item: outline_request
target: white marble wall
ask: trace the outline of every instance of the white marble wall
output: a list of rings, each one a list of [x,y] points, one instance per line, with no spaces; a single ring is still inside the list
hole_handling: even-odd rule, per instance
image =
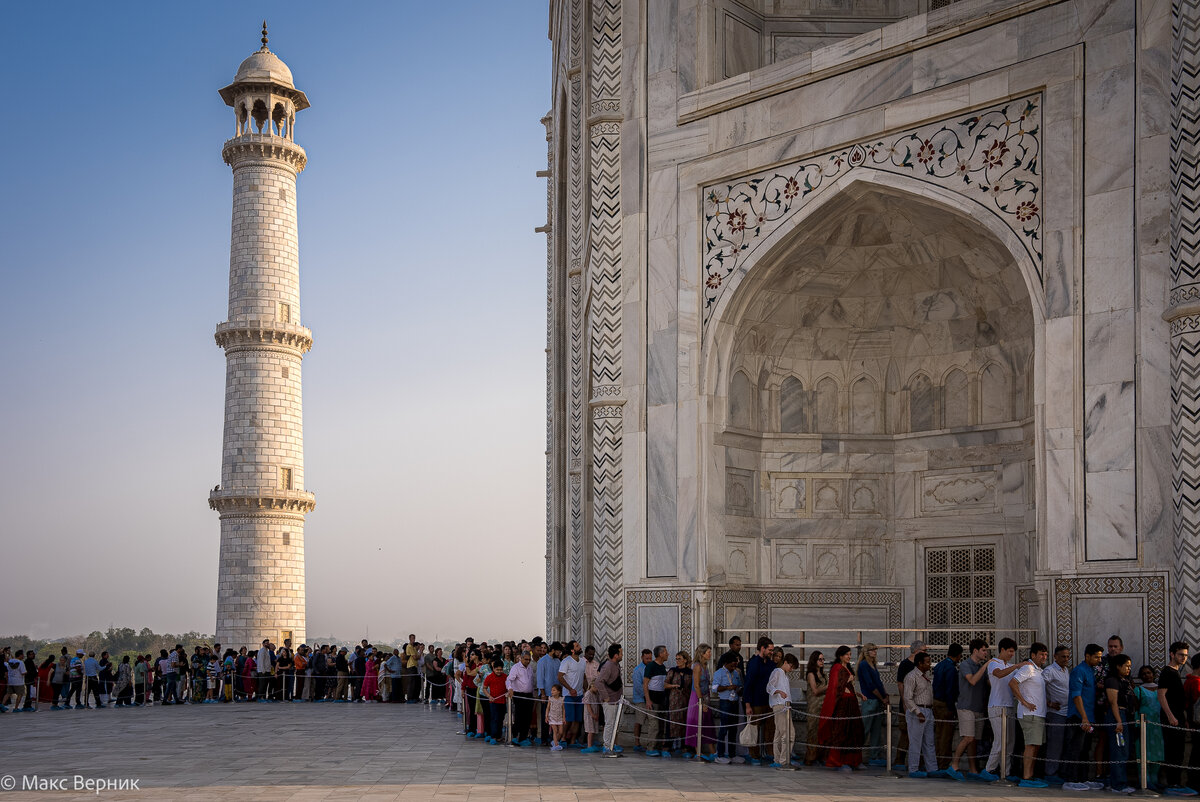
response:
[[[1166,54],[1170,45],[1169,4],[1160,0],[1083,4],[1033,3],[969,0],[727,79],[713,81],[713,1],[665,0],[624,17],[629,73],[631,99],[622,144],[623,206],[638,216],[624,225],[626,265],[641,263],[644,282],[630,286],[624,333],[630,377],[645,376],[627,423],[645,424],[623,476],[645,506],[627,504],[626,587],[652,588],[878,587],[899,590],[905,625],[921,623],[920,571],[914,544],[924,535],[1001,543],[1002,620],[1033,614],[1050,640],[1069,615],[1058,609],[1056,581],[1120,576],[1153,577],[1169,566],[1169,386],[1163,309],[1166,283]],[[1038,264],[993,223],[970,193],[907,176],[865,175],[833,183],[821,193],[860,202],[864,191],[877,189],[920,197],[989,232],[1011,253],[1031,317],[1021,325],[1033,359],[1011,364],[1013,425],[1001,426],[980,363],[959,378],[930,375],[935,397],[966,398],[968,418],[952,417],[946,445],[853,451],[815,435],[760,438],[783,427],[758,425],[764,393],[770,405],[785,373],[754,359],[742,323],[758,267],[777,259],[786,240],[818,222],[806,209],[748,254],[724,305],[706,324],[704,293],[705,188],[1028,96],[1041,98]],[[908,403],[871,405],[861,392],[856,415],[849,383],[840,383],[838,413],[851,428],[898,435]],[[987,474],[989,509],[965,483],[946,501],[922,494],[932,475],[960,470]],[[734,370],[743,370],[750,389],[750,429],[728,428],[728,393]],[[856,478],[878,482],[892,509],[853,510],[850,482]],[[768,491],[776,480],[792,483],[809,508],[786,520]],[[870,578],[853,574],[855,556],[881,536],[882,563]],[[839,483],[838,515],[817,516],[817,482]],[[897,386],[885,362],[863,368],[882,398]],[[955,448],[986,452],[933,466],[931,454]],[[832,554],[845,561],[835,577],[817,578]],[[802,525],[821,536],[784,538]],[[897,366],[901,392],[909,377]]]

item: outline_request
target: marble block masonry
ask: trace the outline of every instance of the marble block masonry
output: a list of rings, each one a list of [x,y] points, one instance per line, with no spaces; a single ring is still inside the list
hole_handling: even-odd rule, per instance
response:
[[[939,629],[935,644],[1026,629],[1040,640],[1077,647],[1120,632],[1134,661],[1161,662],[1175,637],[1200,642],[1200,13],[1182,0],[856,0],[835,4],[796,0],[551,0],[552,98],[547,117],[547,413],[546,623],[550,635],[637,647],[723,641],[733,629],[794,642],[802,629],[841,629],[819,639],[833,643],[889,627]]]
[[[312,332],[300,324],[299,274],[296,178],[306,165],[306,153],[294,140],[296,113],[310,107],[306,94],[296,89],[289,68],[269,50],[265,21],[261,48],[241,63],[232,84],[220,90],[221,97],[235,112],[235,136],[225,142],[221,155],[233,172],[233,204],[227,321],[216,326],[216,343],[225,350],[227,367],[221,482],[209,495],[209,506],[220,513],[220,549],[215,638],[222,646],[255,648],[266,637],[279,644],[290,637],[297,646],[305,639],[304,521],[315,505],[315,495],[305,490],[301,390],[301,360],[312,345]]]

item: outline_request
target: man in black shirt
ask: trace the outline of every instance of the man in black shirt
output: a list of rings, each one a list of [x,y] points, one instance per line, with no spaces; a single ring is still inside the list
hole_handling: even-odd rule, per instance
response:
[[[653,660],[645,666],[643,677],[643,689],[645,697],[655,716],[649,718],[647,728],[650,732],[646,735],[647,745],[646,756],[655,756],[665,751],[669,753],[667,747],[670,740],[666,722],[668,706],[668,694],[665,688],[667,672],[665,667],[668,651],[664,644],[655,647]]]
[[[758,721],[759,733],[758,743],[767,745],[766,750],[757,745],[749,747],[750,756],[746,761],[751,765],[759,765],[759,761],[765,760],[774,740],[774,718],[766,688],[771,675],[776,667],[772,657],[774,644],[770,638],[763,636],[757,641],[757,653],[747,662],[744,680],[743,701],[747,719]],[[785,765],[787,760],[785,755],[781,765]]]
[[[742,639],[735,635],[729,639],[729,650],[721,656],[715,664],[718,668],[726,665],[730,655],[735,656],[737,663],[737,670],[741,672],[741,676],[745,677],[745,661],[741,655]]]
[[[1168,726],[1162,729],[1164,744],[1164,769],[1167,776],[1168,790],[1178,793],[1181,789],[1181,770],[1176,767],[1182,764],[1186,737],[1185,730],[1170,728],[1187,726],[1185,695],[1180,670],[1188,661],[1189,645],[1179,640],[1170,646],[1170,662],[1160,671],[1157,694],[1161,709],[1160,722]]]

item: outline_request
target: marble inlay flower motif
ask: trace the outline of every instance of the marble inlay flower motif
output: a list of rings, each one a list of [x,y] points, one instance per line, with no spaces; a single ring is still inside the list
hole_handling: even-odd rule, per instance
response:
[[[1040,150],[1041,96],[1031,96],[959,117],[755,174],[731,184],[705,187],[704,264],[705,324],[735,269],[757,241],[774,231],[783,221],[834,180],[859,167],[906,175],[951,189],[987,207],[1022,239],[1041,277],[1042,256],[1040,194],[1041,185]]]

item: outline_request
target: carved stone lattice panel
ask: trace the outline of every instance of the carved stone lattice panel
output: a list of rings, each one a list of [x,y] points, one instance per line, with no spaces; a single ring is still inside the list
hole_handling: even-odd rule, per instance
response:
[[[1041,278],[1042,267],[1041,158],[1041,95],[1035,95],[844,148],[751,175],[737,181],[707,186],[704,190],[704,322],[707,326],[714,305],[721,298],[728,278],[753,248],[835,180],[860,167],[909,176],[959,193],[989,209],[1022,240]]]

